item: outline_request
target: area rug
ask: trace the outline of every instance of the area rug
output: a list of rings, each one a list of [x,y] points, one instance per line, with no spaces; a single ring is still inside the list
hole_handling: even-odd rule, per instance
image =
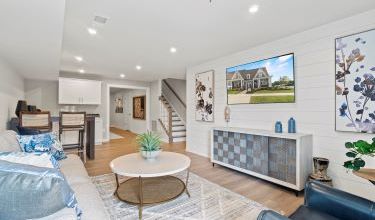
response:
[[[119,139],[125,138],[121,136],[114,133],[110,132],[110,140]]]
[[[267,208],[260,204],[211,182],[191,172],[188,187],[191,197],[189,198],[185,192],[174,200],[161,204],[145,206],[143,210],[143,219],[148,220],[202,220],[240,220],[244,219],[249,220],[255,220],[260,212]],[[119,200],[113,194],[116,188],[115,178],[113,174],[107,174],[105,175],[90,177],[98,190],[108,212],[112,220],[127,220],[138,219],[138,206],[130,205]],[[185,172],[175,176],[185,180]],[[121,177],[120,182],[124,180]]]

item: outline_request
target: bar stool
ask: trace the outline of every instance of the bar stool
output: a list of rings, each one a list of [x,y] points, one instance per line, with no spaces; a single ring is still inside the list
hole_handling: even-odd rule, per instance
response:
[[[29,132],[38,132],[36,133],[51,132],[52,130],[52,123],[50,113],[49,111],[39,112],[25,112],[23,111],[19,113],[19,129],[28,129]]]
[[[61,142],[61,137],[64,132],[77,132],[78,134],[78,142],[76,143],[62,144],[63,149],[68,153],[77,151],[76,153],[80,156],[82,161],[85,163],[86,161],[86,155],[85,150],[84,137],[86,129],[85,123],[86,121],[86,112],[60,112],[59,129],[59,138]]]

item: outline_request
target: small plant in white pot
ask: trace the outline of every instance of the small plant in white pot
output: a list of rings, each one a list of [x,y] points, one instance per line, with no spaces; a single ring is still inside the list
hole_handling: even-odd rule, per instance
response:
[[[145,159],[150,160],[154,160],[160,153],[162,151],[161,146],[161,139],[159,135],[151,132],[152,131],[148,131],[145,133],[143,133],[137,136],[136,140],[139,146],[139,150],[141,154]]]

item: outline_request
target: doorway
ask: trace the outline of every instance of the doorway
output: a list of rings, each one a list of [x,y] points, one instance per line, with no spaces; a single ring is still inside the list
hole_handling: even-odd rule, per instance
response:
[[[109,140],[120,139],[124,137],[118,132],[113,131],[128,131],[133,133],[138,134],[145,132],[151,128],[150,113],[150,87],[143,87],[123,85],[107,85],[107,112],[106,135],[106,140],[111,141]]]

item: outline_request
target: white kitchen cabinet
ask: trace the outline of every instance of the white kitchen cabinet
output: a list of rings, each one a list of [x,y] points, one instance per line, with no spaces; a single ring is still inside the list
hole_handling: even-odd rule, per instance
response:
[[[59,104],[90,105],[101,105],[101,82],[99,81],[81,79],[65,78],[59,77]]]

